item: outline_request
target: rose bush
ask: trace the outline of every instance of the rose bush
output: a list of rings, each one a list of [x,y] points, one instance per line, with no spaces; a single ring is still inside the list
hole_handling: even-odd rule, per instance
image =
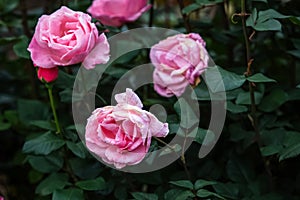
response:
[[[127,22],[128,22],[134,21],[141,16],[143,12],[147,11],[151,6],[147,4],[147,0],[134,0],[136,1],[128,0],[95,0],[92,4],[88,9],[87,11],[95,18],[99,20],[102,24],[110,26],[120,26]]]
[[[205,48],[205,43],[203,39],[199,35],[194,33],[188,34],[180,34],[173,36],[161,41],[157,44],[152,47],[150,53],[151,61],[155,67],[154,74],[153,73],[154,89],[161,95],[167,97],[174,96],[172,95],[180,96],[184,92],[187,85],[197,85],[199,75],[203,73],[208,66],[209,56]]]
[[[146,111],[142,110],[142,104],[138,96],[130,89],[126,89],[125,93],[115,95],[115,98],[118,104],[115,106],[108,106],[96,109],[89,118],[86,127],[85,139],[87,148],[106,163],[112,164],[117,168],[122,168],[128,165],[134,165],[140,163],[146,155],[149,149],[151,143],[151,139],[153,136],[160,137],[165,137],[168,132],[168,124],[160,122],[154,115]]]
[[[31,54],[31,58],[35,65],[45,68],[52,68],[58,66],[66,66],[83,62],[83,66],[87,69],[94,68],[96,64],[106,63],[109,58],[109,45],[106,37],[103,33],[99,35],[98,31],[94,23],[91,22],[91,18],[89,15],[82,12],[77,12],[63,6],[58,10],[50,15],[44,15],[40,17],[36,27],[34,35],[29,45],[28,50]],[[92,51],[98,51],[93,53],[98,55],[96,56],[87,56]]]

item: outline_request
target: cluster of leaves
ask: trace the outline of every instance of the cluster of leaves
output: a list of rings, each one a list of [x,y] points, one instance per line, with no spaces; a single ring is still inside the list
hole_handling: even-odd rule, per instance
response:
[[[45,12],[49,13],[58,8],[63,1],[54,1],[50,4],[31,5],[29,1],[17,0],[0,0],[0,57],[1,61],[0,78],[1,83],[0,100],[0,193],[11,199],[54,199],[70,199],[74,200],[93,199],[166,199],[279,199],[298,199],[300,195],[299,191],[300,179],[299,167],[300,141],[299,109],[297,105],[300,100],[299,78],[300,41],[297,37],[300,31],[299,26],[300,14],[297,0],[286,2],[259,0],[249,1],[247,5],[249,15],[246,22],[250,43],[253,75],[247,77],[244,73],[247,67],[242,24],[236,15],[231,22],[231,15],[241,10],[239,1],[233,0],[226,1],[218,0],[194,0],[184,7],[181,12],[188,20],[178,20],[183,18],[176,13],[177,3],[172,6],[166,5],[154,9],[153,24],[184,32],[185,23],[189,23],[191,30],[200,33],[207,43],[207,49],[217,65],[208,69],[210,75],[194,89],[200,104],[200,121],[198,133],[190,132],[195,137],[195,141],[185,154],[185,164],[179,160],[165,168],[151,173],[137,174],[123,173],[105,166],[87,152],[78,135],[72,120],[71,105],[72,90],[78,66],[71,67],[65,71],[60,71],[58,79],[53,85],[58,114],[64,134],[56,134],[46,90],[38,80],[26,49],[38,17]],[[109,67],[100,81],[96,101],[98,106],[106,105],[111,100],[111,93],[116,83],[124,73],[138,65],[149,62],[148,50],[137,50],[122,56]],[[147,109],[154,104],[162,104],[168,113],[167,121],[170,125],[170,135],[166,138],[166,142],[171,140],[175,133],[181,134],[183,129],[195,128],[193,123],[195,116],[192,110],[180,116],[180,108],[175,97],[168,99],[157,96],[150,84],[137,91]],[[203,142],[204,136],[208,134],[211,142],[216,138],[212,130],[207,131],[211,112],[211,100],[211,92],[217,98],[223,83],[225,87],[227,100],[227,117],[221,137],[213,151],[203,159],[198,158],[199,146],[208,144]],[[75,10],[86,10],[90,1],[70,1],[67,5]],[[145,26],[149,16],[145,15],[138,21],[124,28]],[[153,141],[151,149],[159,148],[164,145]],[[181,154],[183,146],[179,145],[172,149]],[[113,35],[121,30],[112,27],[109,34]],[[222,84],[218,80],[219,72],[223,79]],[[166,156],[173,151],[165,151],[162,156]],[[255,89],[251,93],[249,83]],[[255,102],[251,101],[251,94]]]

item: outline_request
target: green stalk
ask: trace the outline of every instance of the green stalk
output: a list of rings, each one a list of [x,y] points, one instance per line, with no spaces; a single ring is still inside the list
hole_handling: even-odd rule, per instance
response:
[[[60,125],[58,119],[55,106],[53,97],[52,86],[47,84],[46,84],[47,90],[48,88],[48,93],[51,107],[55,123],[56,127],[56,133],[59,134],[61,133]]]

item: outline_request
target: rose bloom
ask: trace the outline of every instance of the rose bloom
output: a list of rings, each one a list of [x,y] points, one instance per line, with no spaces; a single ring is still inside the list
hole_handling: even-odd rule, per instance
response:
[[[49,68],[42,68],[38,67],[37,73],[38,77],[41,81],[44,81],[48,83],[52,82],[56,80],[58,76],[58,67],[51,68],[47,69]]]
[[[127,22],[135,21],[135,20],[141,16],[143,12],[147,11],[151,6],[147,4],[147,0],[94,0],[92,4],[88,9],[87,11],[95,18],[99,20],[102,24],[110,26],[120,26]]]
[[[208,66],[209,55],[205,48],[205,43],[203,39],[199,35],[194,33],[188,34],[180,34],[173,36],[161,41],[157,44],[152,47],[150,53],[150,57],[151,61],[155,68],[153,75],[154,89],[161,95],[166,97],[170,97],[174,95],[179,96],[184,93],[185,89],[188,85],[197,85],[199,82],[199,75],[203,73]]]
[[[158,137],[165,137],[168,132],[168,124],[160,122],[153,114],[142,109],[142,104],[138,96],[130,89],[126,89],[125,93],[115,95],[115,98],[118,104],[115,106],[108,106],[96,109],[89,118],[85,130],[85,139],[87,148],[106,163],[112,164],[119,169],[129,165],[134,165],[140,163],[146,155],[149,149],[151,142],[151,137],[155,136]]]
[[[102,64],[107,62],[109,58],[109,45],[106,36],[102,33],[100,36],[94,23],[91,23],[91,17],[87,14],[80,12],[76,12],[64,6],[50,15],[44,15],[40,17],[36,27],[34,35],[29,45],[28,50],[31,54],[31,58],[36,66],[47,68],[52,68],[58,66],[66,66],[83,62],[84,68],[89,69],[94,68],[96,64]]]

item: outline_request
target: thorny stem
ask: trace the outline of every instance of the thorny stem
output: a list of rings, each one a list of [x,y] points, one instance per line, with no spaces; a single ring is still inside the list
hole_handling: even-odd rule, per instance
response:
[[[246,59],[247,67],[246,76],[251,76],[252,72],[251,67],[253,60],[254,59],[251,59],[250,51],[249,38],[247,33],[246,22],[246,18],[249,14],[246,13],[246,4],[245,0],[241,0],[241,13],[236,15],[241,16],[244,39],[246,51]],[[259,126],[258,122],[258,118],[256,114],[256,110],[255,93],[254,83],[253,83],[249,81],[249,90],[250,94],[251,108],[250,119],[255,132],[255,140],[259,148],[263,147],[262,146],[260,136]],[[272,173],[268,166],[267,161],[263,155],[261,155],[262,159],[263,160],[265,169],[269,177],[269,181],[271,186],[272,186]]]
[[[59,134],[61,133],[60,125],[58,119],[55,106],[54,103],[53,97],[52,86],[47,84],[46,83],[47,90],[48,88],[48,93],[51,107],[55,123],[56,127],[56,133]]]

